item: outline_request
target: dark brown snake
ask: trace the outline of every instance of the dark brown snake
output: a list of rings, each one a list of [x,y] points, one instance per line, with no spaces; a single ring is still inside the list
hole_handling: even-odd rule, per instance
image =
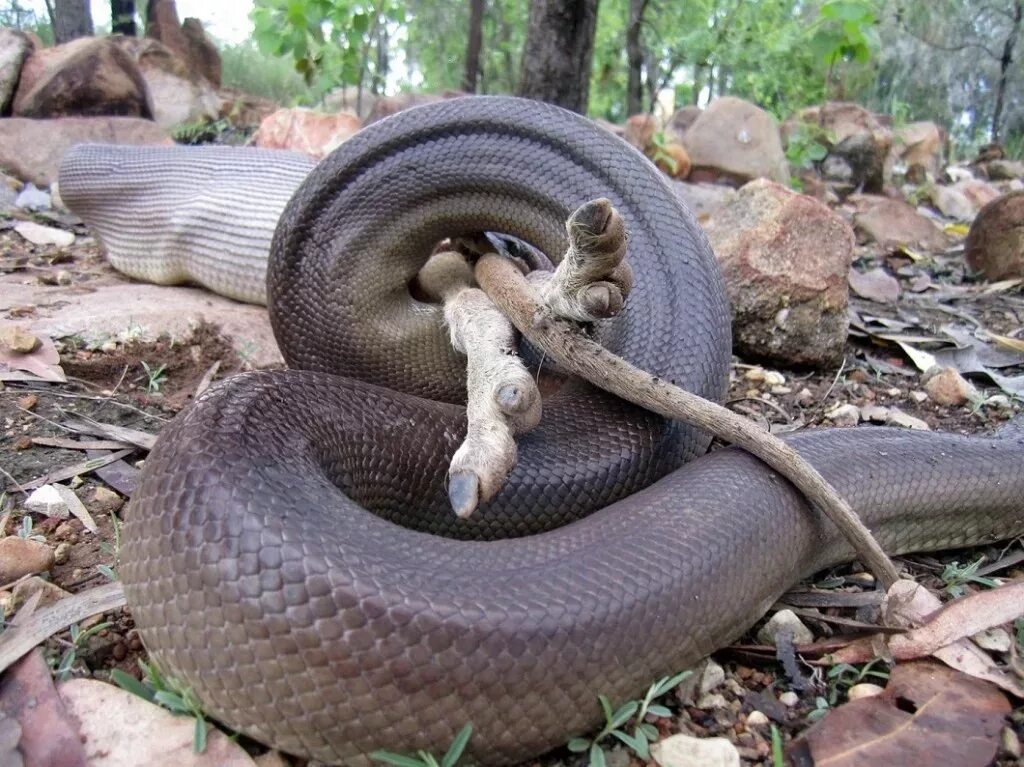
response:
[[[316,167],[289,202],[274,238],[267,283],[273,327],[292,371],[238,375],[203,396],[161,434],[127,514],[120,572],[143,642],[164,670],[190,685],[211,716],[269,745],[332,763],[363,764],[372,749],[442,751],[467,721],[475,727],[468,753],[481,764],[509,764],[536,755],[592,728],[600,719],[598,693],[620,701],[736,638],[797,580],[852,555],[831,524],[809,509],[786,481],[742,451],[727,449],[702,457],[709,439],[687,426],[665,422],[575,380],[545,399],[542,426],[520,440],[519,464],[499,497],[467,521],[454,519],[443,488],[447,465],[464,432],[464,364],[448,343],[439,307],[414,301],[407,287],[438,239],[487,230],[515,235],[554,257],[564,251],[567,214],[587,200],[607,196],[627,221],[635,286],[623,314],[597,328],[601,342],[633,363],[708,398],[720,400],[725,390],[731,338],[721,278],[702,232],[651,164],[624,143],[583,118],[552,107],[508,98],[478,98],[411,109],[365,130]],[[889,552],[967,545],[1024,534],[1024,440],[1019,429],[993,439],[865,428],[811,431],[786,438],[849,500]],[[103,150],[79,155],[62,179],[64,197],[84,206],[95,192],[73,182],[103,164]],[[203,168],[178,154],[174,169],[185,178]],[[161,179],[139,181],[159,201]]]

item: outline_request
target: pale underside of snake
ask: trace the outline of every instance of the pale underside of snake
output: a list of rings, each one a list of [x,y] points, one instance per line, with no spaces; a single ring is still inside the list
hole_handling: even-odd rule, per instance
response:
[[[743,633],[793,582],[852,555],[839,534],[780,476],[738,449],[705,453],[708,437],[684,424],[667,422],[574,379],[545,397],[542,424],[520,440],[518,462],[504,489],[467,520],[453,517],[445,493],[444,474],[465,430],[464,362],[449,344],[439,308],[413,299],[408,286],[439,240],[489,231],[513,235],[556,259],[566,248],[564,221],[574,208],[595,197],[609,197],[628,225],[635,286],[621,315],[596,324],[595,338],[639,367],[713,400],[724,396],[731,340],[721,277],[700,228],[652,166],[626,144],[585,119],[544,105],[507,98],[472,98],[408,110],[366,129],[315,168],[295,155],[239,149],[77,148],[65,159],[60,178],[62,198],[96,231],[118,270],[157,282],[194,281],[241,300],[266,301],[289,370],[236,376],[205,395],[163,431],[127,513],[120,575],[146,648],[165,671],[188,683],[213,717],[270,745],[331,763],[365,764],[372,749],[441,751],[467,721],[475,726],[468,754],[482,764],[511,764],[563,743],[599,721],[598,693],[622,700],[658,677],[684,668]],[[989,438],[864,428],[808,431],[787,438],[850,502],[890,553],[970,545],[1024,534],[1024,440],[1019,429]]]

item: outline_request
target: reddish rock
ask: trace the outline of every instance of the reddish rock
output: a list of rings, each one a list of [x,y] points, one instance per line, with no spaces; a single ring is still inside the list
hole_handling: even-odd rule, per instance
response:
[[[929,177],[936,178],[941,171],[944,137],[942,132],[935,123],[926,121],[911,123],[897,128],[893,135],[893,152],[895,159],[905,165],[907,178],[915,183],[921,183]]]
[[[854,204],[856,211],[854,218],[855,227],[865,240],[875,242],[887,249],[896,249],[902,246],[915,247],[936,250],[944,248],[948,243],[944,234],[931,220],[922,215],[912,206],[902,200],[882,196],[862,194],[849,196],[848,200]]]
[[[974,386],[967,381],[955,368],[949,367],[941,368],[937,366],[925,373],[922,379],[922,384],[930,399],[938,404],[946,406],[959,406],[977,398],[978,394]]]
[[[416,93],[402,93],[392,97],[383,97],[377,98],[371,111],[363,123],[368,125],[411,107],[432,103],[453,98],[466,97],[470,95],[460,91],[447,90],[438,94]]]
[[[279,105],[269,99],[253,96],[232,88],[221,88],[218,92],[220,103],[219,117],[228,120],[233,126],[246,128],[259,126],[264,119],[279,109]]]
[[[187,42],[187,53],[186,58],[194,73],[204,78],[215,87],[220,87],[222,83],[222,62],[218,49],[206,33],[200,20],[192,17],[187,17],[182,24],[182,31]]]
[[[682,142],[683,138],[685,134],[701,114],[703,110],[695,105],[691,104],[678,109],[669,120],[666,126],[666,133],[670,135],[677,141]]]
[[[131,56],[145,80],[153,103],[154,119],[159,126],[167,130],[181,124],[215,120],[219,116],[221,105],[220,98],[208,80],[191,72],[186,62],[170,49],[155,39],[147,38],[126,37],[118,35],[110,38]]]
[[[623,137],[630,144],[641,151],[646,152],[653,142],[658,127],[656,119],[652,115],[646,114],[638,114],[630,117],[626,120]]]
[[[54,552],[52,548],[44,543],[25,538],[13,536],[0,539],[0,584],[7,584],[24,576],[35,573],[47,572],[54,564]]]
[[[884,118],[871,112],[858,104],[846,102],[829,102],[824,105],[806,108],[787,120],[783,128],[783,134],[788,136],[799,129],[800,123],[810,124],[815,131],[829,137],[829,154],[833,161],[831,167],[843,170],[837,180],[848,183],[854,188],[869,192],[881,192],[889,174],[887,162],[893,141],[893,135]],[[845,177],[848,168],[850,177]]]
[[[853,256],[854,234],[846,221],[819,202],[771,181],[759,180],[742,187],[735,198],[714,212],[704,226],[724,274],[733,314],[734,350],[742,357],[787,365],[816,367],[831,366],[842,359],[848,326],[847,311],[847,278]]]
[[[997,159],[980,166],[988,178],[993,181],[1024,179],[1024,162],[1012,160],[1001,159]]]
[[[258,147],[273,149],[286,149],[301,152],[317,160],[321,159],[358,132],[361,126],[357,117],[347,113],[325,114],[302,108],[280,109],[264,119],[253,138],[253,144]]]
[[[0,115],[5,115],[9,113],[13,96],[20,77],[23,64],[33,48],[32,42],[25,33],[0,26]]]
[[[25,181],[29,181],[40,187],[48,186],[57,180],[59,165],[65,153],[75,144],[92,142],[97,143],[147,145],[173,144],[172,140],[151,120],[119,117],[73,117],[57,120],[33,120],[21,118],[0,119],[0,167]]]
[[[984,206],[973,222],[965,242],[965,255],[967,263],[973,270],[981,272],[986,279],[994,281],[1011,278],[1024,277],[1024,191],[1015,191],[1001,197]]]
[[[961,221],[972,221],[978,213],[982,207],[1000,196],[1000,192],[992,185],[980,179],[964,179],[948,186],[937,185],[932,188],[929,195],[933,205],[947,217],[957,219]]]
[[[218,50],[206,34],[200,21],[194,18],[186,18],[184,23],[180,22],[175,0],[149,0],[148,15],[145,36],[161,43],[176,54],[184,63],[193,77],[201,77],[216,88],[221,86],[222,64]]]
[[[151,118],[153,110],[145,80],[130,56],[109,38],[79,38],[64,45],[34,52],[25,63],[14,101],[13,113],[19,117],[49,118],[73,115],[80,116],[112,115]]]
[[[777,124],[771,115],[751,103],[732,97],[721,97],[713,102],[699,116],[683,137],[683,144],[689,155],[698,181],[724,179],[740,184],[756,178],[766,178],[788,184],[789,174]]]

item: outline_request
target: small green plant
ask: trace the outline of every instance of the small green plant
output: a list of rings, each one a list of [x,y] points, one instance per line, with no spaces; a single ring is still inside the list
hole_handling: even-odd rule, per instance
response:
[[[672,714],[666,707],[653,703],[656,699],[668,693],[680,684],[692,672],[686,671],[671,677],[665,677],[652,684],[641,701],[629,701],[614,709],[605,695],[598,696],[605,719],[604,727],[592,738],[578,737],[571,739],[567,745],[569,750],[576,753],[589,752],[589,767],[605,767],[606,759],[602,742],[609,737],[615,738],[631,749],[642,759],[647,760],[650,756],[649,743],[657,740],[659,730],[652,724],[645,721],[646,716],[668,717]],[[635,724],[632,733],[627,732],[625,727],[632,719]]]
[[[946,565],[940,577],[945,584],[945,590],[953,597],[963,596],[967,584],[972,583],[989,588],[993,588],[999,585],[998,581],[991,578],[980,576],[976,574],[985,558],[981,557],[974,562],[962,566],[957,560]]]
[[[139,660],[139,666],[143,673],[142,682],[117,668],[111,672],[111,679],[120,687],[148,701],[162,706],[173,713],[194,718],[193,753],[203,753],[206,749],[208,725],[200,702],[193,692],[181,682],[166,676],[153,664],[148,664]]]
[[[112,558],[114,565],[100,564],[96,566],[96,570],[105,576],[108,580],[113,581],[119,580],[115,567],[119,554],[121,542],[121,524],[116,514],[112,511],[110,514],[113,537],[113,543],[109,543],[105,541],[100,543],[100,549]]]
[[[781,733],[776,724],[771,724],[771,737],[772,761],[773,767],[785,767],[785,763],[783,747],[783,741]]]
[[[882,661],[876,659],[859,668],[847,663],[839,663],[829,669],[827,676],[829,680],[827,700],[830,706],[836,705],[839,701],[840,696],[848,691],[850,687],[870,679],[888,680],[889,676],[888,671],[876,669],[876,665]]]
[[[663,131],[658,131],[652,135],[652,148],[650,158],[655,164],[663,164],[669,171],[670,175],[675,176],[678,171],[678,162],[672,155],[667,152],[666,148],[668,141]]]
[[[824,131],[811,123],[801,122],[788,136],[786,148],[786,158],[792,166],[802,169],[810,169],[814,164],[823,161],[828,153],[828,139]]]
[[[226,118],[213,121],[203,119],[195,122],[178,124],[172,131],[172,138],[176,143],[188,145],[197,145],[215,142],[221,135],[232,127]]]
[[[159,392],[160,388],[167,378],[166,371],[166,364],[161,364],[159,367],[153,368],[145,361],[140,361],[147,377],[146,387],[147,393],[152,394]]]
[[[433,755],[420,750],[415,756],[402,755],[386,751],[376,751],[370,754],[370,758],[376,761],[400,767],[454,767],[462,755],[472,735],[472,723],[467,723],[457,734],[444,755],[439,761]]]
[[[33,533],[33,519],[27,513],[22,519],[21,524],[17,531],[18,537],[28,540],[39,542],[44,542],[45,540],[44,536]]]
[[[58,681],[63,681],[68,678],[81,650],[88,639],[112,625],[110,622],[101,622],[83,631],[78,624],[72,624],[69,629],[70,640],[57,640],[67,646],[54,670],[54,674]]]
[[[810,722],[815,722],[829,712],[830,706],[828,699],[822,696],[817,696],[815,699],[815,707],[807,716],[807,720]]]

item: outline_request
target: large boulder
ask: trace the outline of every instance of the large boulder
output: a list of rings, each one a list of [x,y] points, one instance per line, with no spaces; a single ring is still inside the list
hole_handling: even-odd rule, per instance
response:
[[[221,99],[209,81],[199,75],[192,73],[186,63],[170,49],[155,39],[147,38],[126,37],[118,35],[111,38],[134,59],[147,85],[153,106],[153,117],[160,127],[169,130],[177,125],[216,120],[220,115]]]
[[[683,143],[692,163],[692,179],[699,181],[725,180],[740,184],[758,178],[766,178],[785,184],[789,184],[789,173],[777,123],[771,115],[753,104],[737,98],[727,96],[716,99],[697,118],[684,135]]]
[[[33,46],[29,37],[22,32],[0,26],[0,116],[9,114],[11,104],[21,73],[24,62],[32,50]]]
[[[974,270],[982,273],[986,279],[994,281],[1011,278],[1024,277],[1024,191],[1016,191],[1005,195],[985,205],[972,224],[965,242],[965,254],[968,265]]]
[[[685,134],[702,113],[702,109],[696,105],[690,104],[679,108],[671,117],[666,125],[666,133],[675,140],[681,143]]]
[[[893,134],[882,118],[854,102],[828,102],[823,105],[804,109],[786,121],[782,133],[788,137],[801,130],[801,124],[810,127],[816,135],[822,136],[829,154],[821,164],[823,173],[826,177],[861,191],[878,194],[882,191],[889,174],[888,160],[893,141]]]
[[[947,217],[963,221],[972,221],[984,205],[988,204],[1000,196],[1000,191],[990,184],[980,179],[962,179],[951,185],[934,185],[929,192],[929,196],[934,206]]]
[[[948,242],[943,232],[929,219],[903,200],[877,195],[859,194],[849,196],[848,201],[854,205],[854,226],[865,242],[877,242],[883,249],[893,250],[903,247],[910,247],[939,250],[947,246]]]
[[[895,160],[904,166],[907,180],[913,183],[922,183],[929,178],[935,179],[941,171],[944,142],[943,133],[935,123],[928,121],[907,124],[897,128],[893,133],[893,145],[892,149]]]
[[[221,85],[222,64],[218,50],[206,34],[200,21],[194,18],[186,18],[184,24],[180,22],[175,0],[149,0],[145,37],[159,41],[182,59],[193,76],[202,77],[216,87]]]
[[[65,153],[73,146],[80,143],[98,143],[144,145],[172,145],[173,141],[152,120],[118,117],[70,117],[57,120],[37,120],[18,118],[0,119],[0,169],[6,170],[24,181],[31,182],[40,187],[45,187],[57,181],[59,166]]]
[[[301,152],[316,160],[323,158],[360,130],[362,124],[355,115],[345,113],[325,114],[302,108],[279,109],[265,118],[253,138],[253,145],[263,148],[291,150]]]
[[[717,209],[703,225],[724,274],[733,314],[734,351],[746,359],[755,359],[788,366],[825,367],[834,365],[842,359],[848,327],[847,311],[848,295],[847,282],[855,243],[853,231],[845,220],[817,201],[769,180],[757,180],[742,187],[733,199]]]
[[[34,51],[25,62],[13,106],[13,114],[20,117],[43,118],[108,115],[148,118],[153,117],[153,108],[145,80],[131,57],[111,38],[79,38],[61,46]]]
[[[447,90],[437,94],[404,92],[392,97],[379,97],[375,99],[373,106],[366,118],[364,124],[368,125],[411,107],[437,102],[453,98],[465,97],[469,95],[461,91]]]
[[[279,105],[269,99],[253,96],[233,88],[223,87],[217,92],[220,102],[219,117],[228,121],[234,126],[244,128],[257,128],[264,119],[279,109]]]

